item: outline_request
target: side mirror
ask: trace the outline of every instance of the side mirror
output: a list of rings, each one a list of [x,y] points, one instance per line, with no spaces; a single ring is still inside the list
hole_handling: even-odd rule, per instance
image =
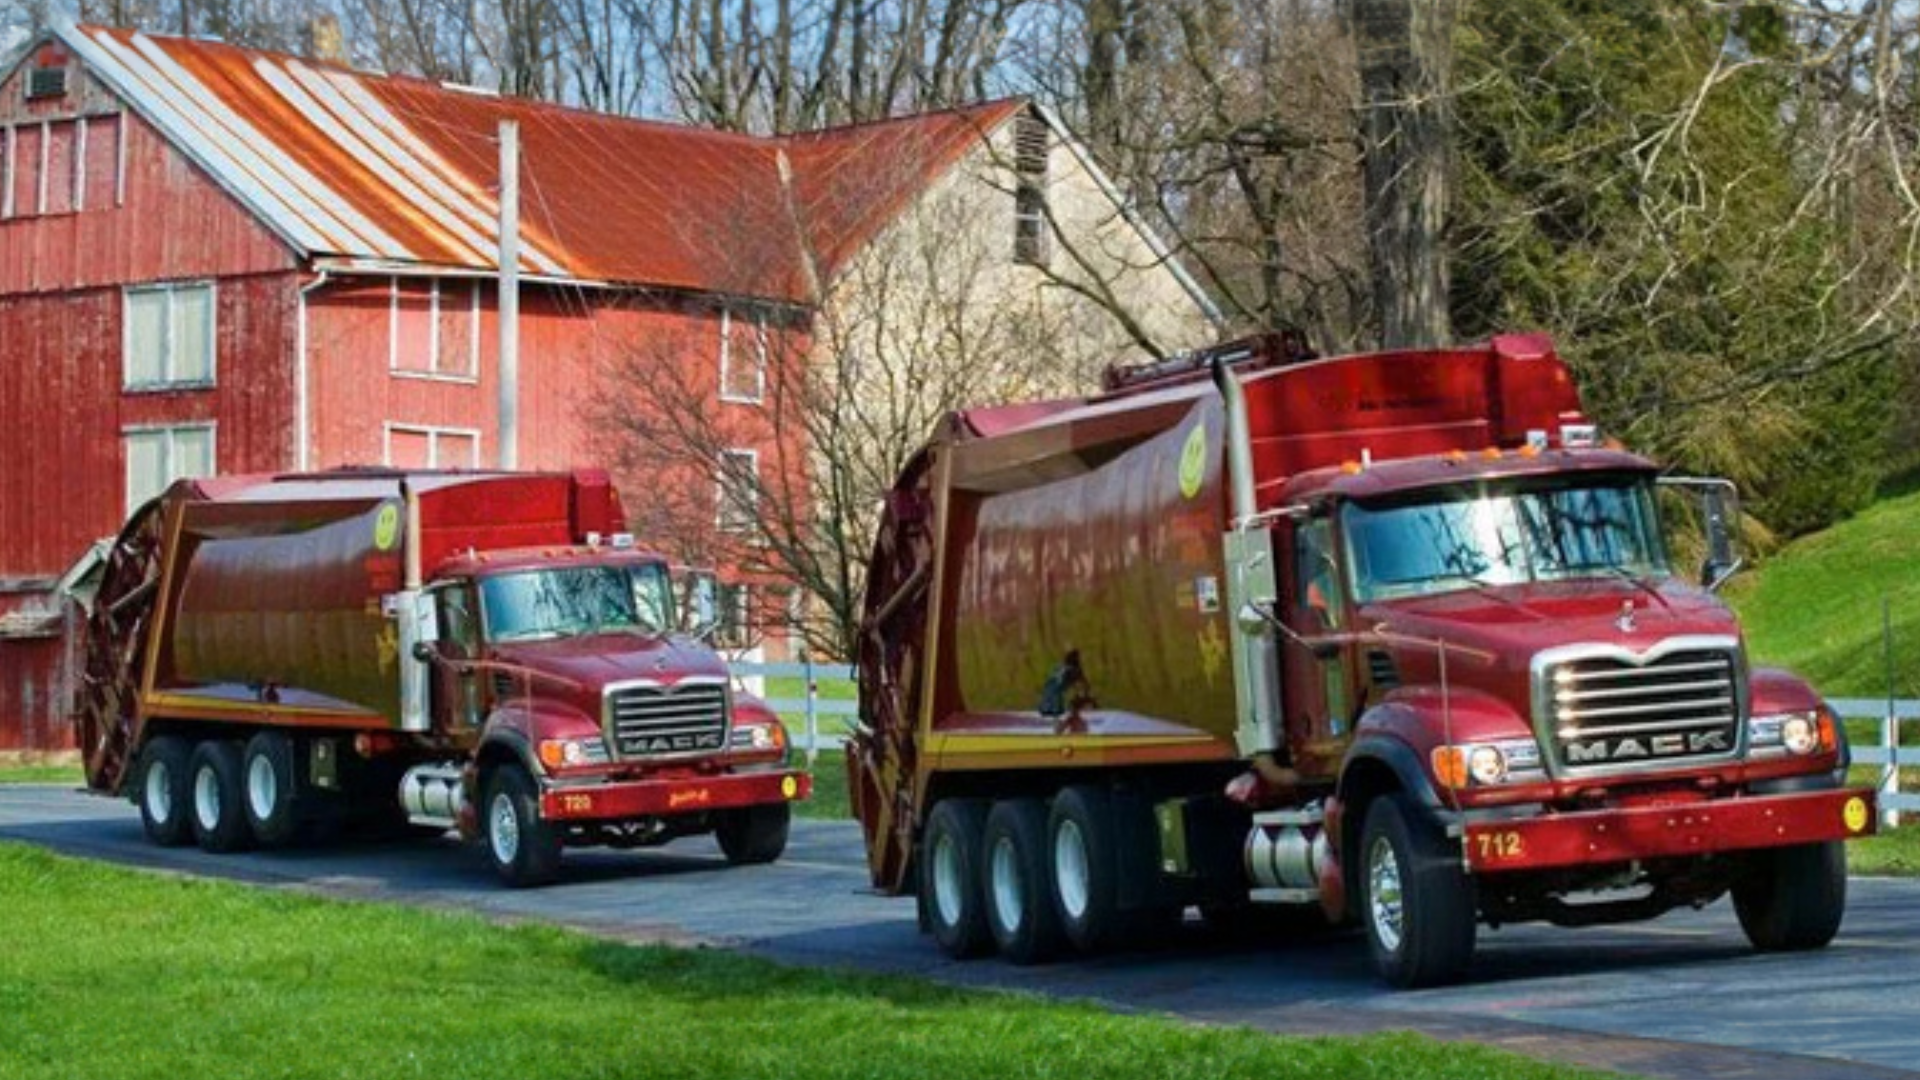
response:
[[[683,568],[677,571],[680,596],[680,629],[686,634],[704,640],[709,639],[718,628],[719,619],[718,586],[716,576],[710,571]]]
[[[1744,562],[1737,549],[1737,532],[1740,515],[1737,490],[1731,481],[1718,478],[1664,477],[1658,482],[1663,486],[1683,489],[1697,500],[1705,547],[1700,573],[1700,585],[1710,590],[1717,590],[1740,569]]]

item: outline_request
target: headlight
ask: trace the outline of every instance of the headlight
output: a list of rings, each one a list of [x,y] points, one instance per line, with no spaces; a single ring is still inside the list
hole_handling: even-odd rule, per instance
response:
[[[1443,786],[1457,788],[1539,781],[1545,778],[1537,743],[1531,740],[1503,740],[1488,743],[1439,746],[1431,754],[1434,774]]]
[[[731,738],[731,748],[738,750],[767,751],[784,749],[787,741],[784,726],[777,722],[767,724],[756,724],[739,726],[734,729]]]
[[[1823,707],[1812,710],[1754,716],[1749,721],[1749,747],[1758,756],[1783,753],[1803,757],[1818,752],[1832,752],[1838,745],[1837,726],[1833,714]]]
[[[538,756],[542,764],[549,768],[566,768],[605,763],[607,756],[603,740],[597,737],[585,739],[558,739],[542,740],[538,745]]]

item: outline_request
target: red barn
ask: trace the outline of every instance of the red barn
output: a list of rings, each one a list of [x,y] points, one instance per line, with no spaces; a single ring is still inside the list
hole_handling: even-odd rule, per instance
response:
[[[782,138],[758,138],[603,115],[200,40],[66,24],[35,41],[0,79],[0,715],[0,747],[64,745],[69,681],[62,576],[81,572],[96,539],[113,534],[129,510],[181,476],[375,464],[489,468],[502,462],[497,307],[500,122],[516,120],[521,146],[517,466],[550,469],[606,460],[582,405],[621,398],[608,358],[631,348],[668,349],[712,389],[711,409],[737,414],[739,461],[768,462],[775,426],[761,397],[765,353],[738,346],[738,330],[776,318],[804,329],[823,279],[986,140],[1042,115],[1016,101]],[[623,478],[630,511],[650,498],[639,478]]]

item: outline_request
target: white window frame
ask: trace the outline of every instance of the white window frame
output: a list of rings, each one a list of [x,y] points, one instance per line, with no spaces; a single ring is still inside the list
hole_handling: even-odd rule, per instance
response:
[[[478,384],[481,319],[480,290],[477,279],[453,279],[429,278],[429,330],[426,368],[402,366],[399,345],[399,304],[401,276],[391,276],[389,280],[389,372],[393,377],[472,385]],[[468,315],[470,332],[465,373],[438,371],[437,366],[440,356],[440,317],[442,309],[442,286],[448,280],[457,280],[467,285],[469,293]],[[408,278],[412,282],[422,279]]]
[[[483,460],[483,433],[477,428],[397,422],[388,421],[383,424],[382,464],[393,468],[391,455],[392,437],[396,432],[426,436],[428,440],[428,464],[424,467],[432,469],[450,468],[477,469]],[[468,438],[472,439],[473,459],[470,463],[450,465],[440,461],[440,441],[445,437]]]
[[[5,152],[4,161],[0,163],[0,221],[15,218],[14,184],[18,149],[17,126],[9,123],[5,128]]]
[[[721,452],[723,460],[720,472],[715,478],[716,504],[716,527],[720,532],[732,534],[752,533],[757,526],[759,507],[760,456],[758,450],[745,448],[729,448]],[[751,491],[751,505],[735,510],[729,497],[728,482],[731,472],[723,462],[728,458],[746,458],[750,463],[750,471],[756,482]],[[745,513],[746,521],[730,520],[730,512]]]
[[[730,392],[733,354],[733,310],[722,306],[720,313],[720,398],[722,402],[742,404],[759,404],[764,401],[768,358],[768,347],[766,321],[763,313],[753,313],[748,319],[753,331],[753,350],[755,354],[755,387],[750,396]]]
[[[176,472],[173,465],[175,438],[179,433],[205,431],[208,436],[209,457],[214,471],[206,475],[218,475],[218,426],[216,421],[190,421],[192,422],[126,425],[121,428],[121,444],[123,495],[126,514],[130,516],[139,504],[134,499],[130,440],[134,436],[164,434],[165,460],[163,470],[167,477],[161,488],[162,492],[185,474]]]
[[[727,650],[744,650],[753,647],[754,637],[752,619],[754,598],[752,586],[747,581],[718,585],[716,592],[718,624],[714,639],[716,645]]]
[[[123,286],[122,291],[122,391],[134,393],[167,392],[215,388],[218,383],[218,364],[219,291],[217,281],[207,279]],[[132,379],[132,322],[128,298],[133,294],[160,292],[168,294],[167,315],[161,358],[162,377],[159,381],[135,383]],[[203,378],[185,379],[173,377],[175,362],[173,343],[176,337],[178,305],[172,298],[179,293],[203,288],[207,290],[209,318],[206,336],[207,350],[206,374]]]

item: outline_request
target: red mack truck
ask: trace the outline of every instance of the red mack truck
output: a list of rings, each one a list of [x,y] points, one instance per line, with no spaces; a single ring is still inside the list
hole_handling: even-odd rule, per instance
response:
[[[731,863],[772,862],[786,847],[791,803],[810,794],[810,777],[786,768],[787,733],[761,701],[733,692],[722,658],[682,628],[668,564],[634,547],[616,491],[604,473],[429,473],[350,469],[317,474],[186,479],[137,511],[113,543],[88,623],[76,720],[89,788],[136,802],[147,837],[161,846],[195,842],[212,853],[283,844],[351,819],[481,838],[499,876],[510,886],[540,885],[557,876],[563,847],[648,846],[711,831]]]
[[[1276,904],[1304,919],[1362,923],[1379,975],[1398,987],[1442,983],[1467,970],[1479,927],[1538,920],[1573,926],[1642,919],[1730,894],[1742,929],[1759,950],[1821,948],[1837,933],[1846,899],[1844,840],[1873,830],[1873,792],[1844,786],[1845,735],[1818,693],[1788,672],[1750,666],[1737,620],[1712,592],[1734,568],[1730,485],[1666,476],[1651,462],[1602,442],[1547,338],[1503,335],[1479,346],[1318,359],[1284,337],[1261,338],[1110,375],[1102,395],[956,413],[906,468],[886,501],[874,551],[860,652],[861,725],[847,747],[850,791],[878,889],[918,895],[922,927],[955,958],[996,951],[1018,964],[1110,946],[1176,923],[1190,906],[1224,921]],[[1703,519],[1709,554],[1698,585],[1675,570],[1660,520],[1663,487]]]

